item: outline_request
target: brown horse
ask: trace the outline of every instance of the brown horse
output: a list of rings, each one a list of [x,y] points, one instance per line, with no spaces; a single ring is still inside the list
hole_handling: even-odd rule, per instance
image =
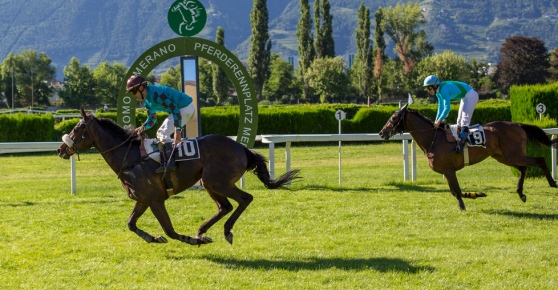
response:
[[[554,146],[558,142],[558,138],[550,140],[544,131],[537,126],[503,121],[497,121],[483,125],[486,138],[485,147],[469,147],[469,164],[472,165],[481,162],[489,156],[506,165],[511,166],[519,170],[520,174],[516,190],[521,200],[525,203],[526,197],[523,193],[523,185],[527,166],[540,167],[545,174],[550,187],[558,187],[551,175],[543,157],[530,157],[526,155],[526,147],[528,140],[536,145]],[[446,131],[440,128],[435,129],[432,121],[416,111],[408,109],[406,105],[391,116],[379,134],[383,138],[387,140],[396,133],[409,132],[428,158],[430,168],[436,172],[443,174],[446,178],[452,194],[457,198],[460,209],[465,210],[465,206],[462,197],[468,197],[477,198],[473,193],[462,193],[455,173],[465,166],[463,154],[453,154],[449,153],[456,147],[456,141],[450,142],[446,139]]]
[[[210,238],[203,236],[211,226],[233,210],[229,198],[237,202],[238,207],[224,224],[225,239],[232,244],[233,240],[232,228],[236,221],[253,199],[252,195],[239,189],[235,184],[247,171],[252,171],[268,189],[283,188],[289,182],[298,177],[298,170],[289,171],[275,180],[271,180],[264,156],[222,135],[209,135],[198,138],[200,159],[177,162],[177,169],[166,173],[170,178],[175,194],[193,186],[200,178],[205,189],[216,204],[218,212],[201,225],[195,238],[178,234],[174,229],[164,203],[169,197],[162,177],[164,173],[154,173],[160,165],[152,159],[142,158],[140,152],[141,141],[132,130],[126,130],[110,119],[96,118],[90,114],[86,115],[82,108],[81,113],[83,119],[63,139],[64,143],[58,148],[58,155],[66,160],[76,152],[94,147],[98,150],[111,168],[118,176],[129,197],[136,202],[128,221],[128,228],[149,243],[166,243],[167,239],[162,236],[154,237],[138,228],[135,223],[149,207],[169,237],[192,245],[212,243]]]

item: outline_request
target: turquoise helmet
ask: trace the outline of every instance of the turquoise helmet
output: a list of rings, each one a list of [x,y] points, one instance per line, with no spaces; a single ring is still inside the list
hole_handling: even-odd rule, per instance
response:
[[[428,86],[440,85],[440,80],[434,75],[430,75],[425,78],[423,86],[425,87]]]

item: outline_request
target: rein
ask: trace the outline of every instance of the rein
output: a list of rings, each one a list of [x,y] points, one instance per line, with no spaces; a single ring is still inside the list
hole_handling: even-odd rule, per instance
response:
[[[435,142],[437,136],[437,132],[438,132],[437,128],[431,127],[433,128],[421,129],[423,130],[406,131],[409,133],[425,132],[426,131],[435,130],[435,133],[429,149],[428,150],[424,155],[428,155],[431,151]],[[396,129],[403,120],[402,126],[402,129],[400,133],[406,132],[405,131],[405,121],[404,121],[407,111],[405,108],[404,112],[399,113],[401,116],[396,124],[393,124],[390,119],[389,122],[394,125],[392,126]]]

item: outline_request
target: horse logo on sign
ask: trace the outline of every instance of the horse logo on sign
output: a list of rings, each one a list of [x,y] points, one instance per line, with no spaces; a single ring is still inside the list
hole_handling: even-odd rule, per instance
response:
[[[168,23],[174,32],[182,36],[193,36],[199,33],[205,26],[207,18],[205,8],[198,0],[177,0],[170,8],[168,12]]]

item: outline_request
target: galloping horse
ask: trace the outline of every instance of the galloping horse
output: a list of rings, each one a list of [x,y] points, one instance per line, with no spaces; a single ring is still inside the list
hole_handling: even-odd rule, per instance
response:
[[[526,203],[526,197],[523,193],[523,186],[526,170],[528,166],[540,167],[545,174],[550,187],[558,187],[551,175],[543,157],[530,157],[526,155],[526,147],[528,140],[536,145],[554,146],[558,142],[558,138],[550,140],[544,131],[537,126],[503,121],[496,121],[483,125],[486,138],[485,147],[469,147],[469,164],[472,165],[481,162],[489,156],[506,165],[511,166],[519,170],[520,174],[516,190],[521,200]],[[465,206],[462,197],[468,197],[462,194],[455,172],[465,167],[464,154],[453,154],[449,153],[456,147],[456,141],[450,142],[446,139],[446,131],[441,128],[435,129],[432,121],[416,111],[407,108],[407,104],[391,116],[379,134],[383,138],[387,140],[396,133],[409,132],[415,141],[427,156],[430,168],[436,172],[443,174],[446,178],[452,194],[457,198],[460,209],[465,210]]]
[[[239,180],[245,172],[252,171],[268,189],[284,188],[285,184],[298,177],[299,170],[289,171],[275,180],[271,179],[266,164],[265,157],[222,135],[209,135],[197,138],[201,158],[177,163],[177,169],[166,173],[170,178],[175,194],[193,186],[200,178],[205,189],[216,204],[218,212],[201,225],[195,238],[178,234],[174,229],[164,203],[169,197],[161,174],[154,171],[160,166],[155,160],[142,158],[140,152],[141,142],[133,130],[126,130],[110,119],[96,118],[91,114],[87,114],[81,109],[82,118],[69,134],[64,136],[63,143],[58,150],[58,155],[66,160],[76,152],[94,147],[98,150],[111,168],[118,176],[129,197],[136,202],[128,221],[128,228],[149,243],[166,243],[167,239],[162,236],[154,237],[138,228],[135,223],[149,207],[169,237],[192,245],[199,245],[214,242],[204,235],[211,226],[232,211],[233,207],[228,199],[232,199],[238,203],[238,207],[224,224],[225,239],[232,245],[233,239],[232,228],[238,218],[252,201],[253,196],[236,187],[235,182]]]

